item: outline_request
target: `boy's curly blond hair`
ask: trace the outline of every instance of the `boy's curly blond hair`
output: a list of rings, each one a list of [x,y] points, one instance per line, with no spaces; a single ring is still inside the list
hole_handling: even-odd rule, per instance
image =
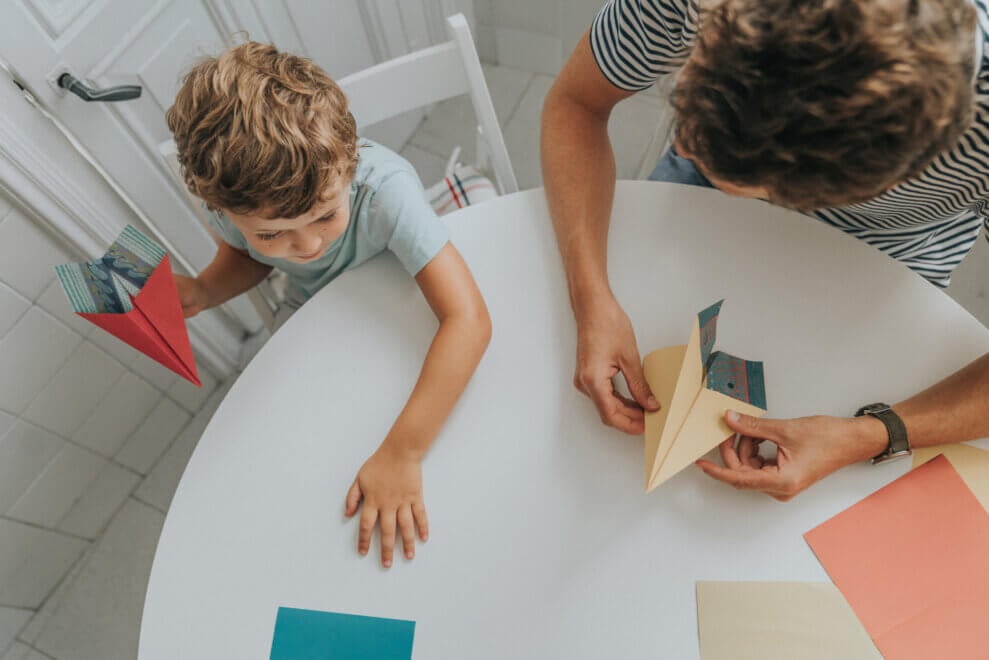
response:
[[[209,207],[226,209],[243,214],[259,213],[268,218],[300,216],[324,201],[336,182],[353,178],[358,158],[356,125],[343,92],[318,66],[306,58],[279,52],[274,46],[249,41],[198,63],[185,77],[172,107],[166,112],[166,122],[173,135],[189,191],[205,201]]]
[[[921,173],[937,154],[952,147],[971,121],[973,106],[975,11],[969,0],[724,0],[703,16],[696,47],[684,68],[673,97],[677,117],[679,141],[713,177],[738,185],[768,187],[775,203],[804,210],[855,203],[874,198],[893,185]]]

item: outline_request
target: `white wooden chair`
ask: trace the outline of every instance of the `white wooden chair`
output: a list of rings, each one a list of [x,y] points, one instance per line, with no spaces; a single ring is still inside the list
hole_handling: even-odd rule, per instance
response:
[[[518,185],[467,21],[461,13],[446,18],[450,41],[387,61],[337,81],[347,96],[359,130],[409,111],[455,97],[469,94],[478,123],[478,158],[489,163],[501,194],[518,192]],[[273,329],[274,313],[280,300],[270,282],[265,282],[247,295],[268,331]],[[159,151],[182,188],[186,188],[177,157],[177,147],[172,139],[159,144]],[[194,206],[208,229],[208,223],[199,202],[190,195]],[[231,311],[237,316],[237,309]]]
[[[349,98],[351,111],[360,129],[412,110],[469,93],[478,125],[478,157],[489,162],[500,192],[506,194],[518,192],[518,185],[467,21],[461,13],[447,18],[447,30],[450,41],[405,55],[343,78],[338,83]]]

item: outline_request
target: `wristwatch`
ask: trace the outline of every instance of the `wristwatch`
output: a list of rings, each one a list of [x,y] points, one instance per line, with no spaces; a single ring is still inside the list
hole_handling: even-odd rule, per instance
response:
[[[892,459],[908,456],[912,454],[905,426],[900,418],[887,403],[874,403],[862,407],[855,413],[856,417],[867,415],[874,417],[883,423],[886,428],[889,440],[886,450],[871,459],[873,465]]]

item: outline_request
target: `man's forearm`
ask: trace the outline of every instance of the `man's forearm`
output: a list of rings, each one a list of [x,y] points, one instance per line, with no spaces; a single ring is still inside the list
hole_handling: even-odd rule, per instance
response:
[[[238,295],[249,290],[264,280],[272,270],[271,266],[262,264],[225,243],[220,243],[215,259],[196,278],[205,287],[209,299],[206,307],[215,307]]]
[[[903,419],[911,445],[915,448],[989,437],[989,352],[980,358],[936,384],[909,399],[893,406],[893,410]]]
[[[602,295],[610,295],[607,273],[607,237],[616,176],[615,161],[607,131],[607,119],[585,108],[564,94],[551,92],[546,101],[542,115],[541,152],[542,169],[546,195],[567,279],[572,308],[577,316]]]

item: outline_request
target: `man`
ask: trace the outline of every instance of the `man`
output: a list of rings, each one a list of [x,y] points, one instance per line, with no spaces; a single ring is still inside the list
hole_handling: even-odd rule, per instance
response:
[[[984,52],[989,18],[985,5],[961,0],[726,0],[702,9],[695,0],[610,0],[579,43],[547,97],[542,114],[542,173],[579,332],[574,386],[592,399],[604,423],[634,435],[644,432],[644,411],[659,407],[645,382],[631,324],[609,288],[606,259],[607,234],[616,170],[606,127],[611,110],[618,102],[650,86],[659,76],[680,72],[673,97],[677,126],[674,148],[662,158],[651,178],[719,188],[728,194],[760,198],[809,213],[894,257],[937,285],[944,286],[989,219],[989,56]],[[813,417],[787,421],[726,416],[727,424],[743,438],[737,446],[729,439],[720,448],[725,467],[701,460],[706,473],[738,487],[760,490],[784,501],[841,466],[876,456],[886,457],[917,447],[989,436],[989,353],[938,384],[888,409],[863,409],[856,418]],[[765,462],[756,451],[761,440],[777,444],[777,459]],[[611,380],[622,373],[633,400],[617,395]]]

